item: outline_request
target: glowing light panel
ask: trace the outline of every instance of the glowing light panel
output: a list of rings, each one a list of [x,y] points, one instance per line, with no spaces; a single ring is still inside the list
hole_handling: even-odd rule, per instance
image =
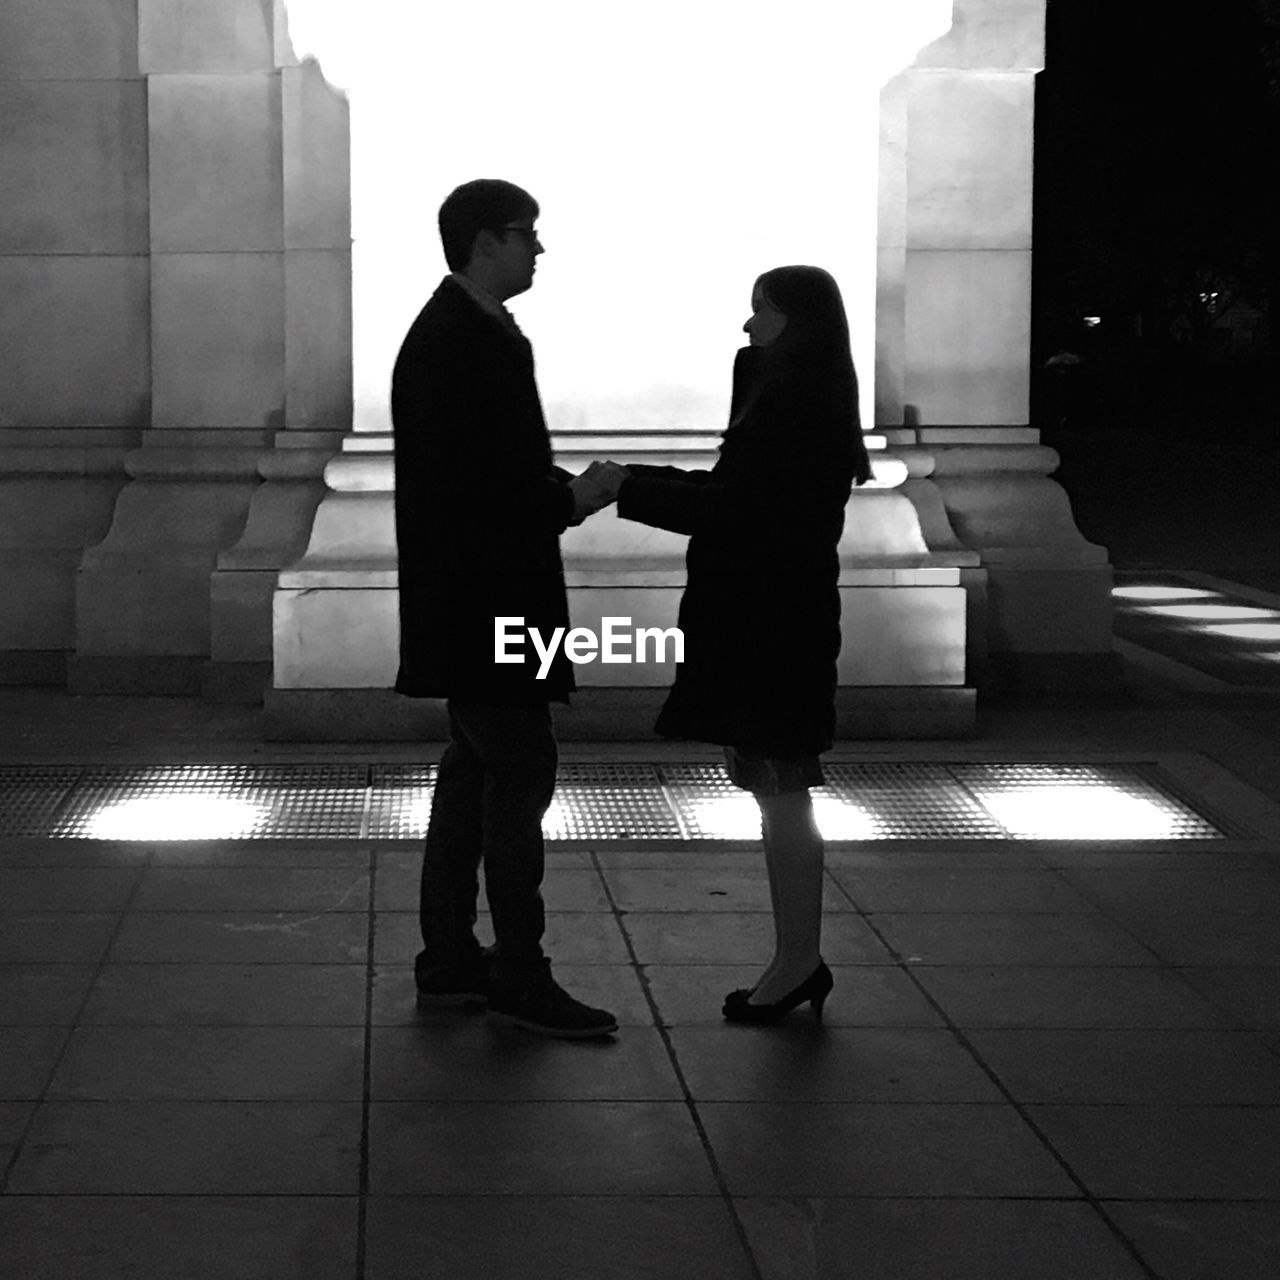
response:
[[[1129,600],[1178,600],[1216,597],[1218,593],[1198,588],[1184,588],[1149,585],[1115,586],[1111,593],[1114,598]]]
[[[730,840],[759,841],[761,837],[761,814],[757,802],[747,792],[695,800],[692,805],[697,827],[704,838]],[[875,820],[857,807],[837,798],[814,794],[813,801],[815,821],[824,840],[841,841],[876,838],[880,833]]]
[[[238,839],[248,836],[269,816],[269,809],[247,801],[196,793],[179,793],[125,799],[107,806],[89,820],[84,833],[88,838],[115,841],[177,841]]]
[[[490,0],[481,7],[402,0],[288,0],[288,22],[296,53],[315,55],[330,81],[350,91],[353,252],[353,352],[357,430],[388,431],[387,388],[396,349],[413,317],[446,269],[435,230],[435,212],[450,188],[475,177],[501,176],[529,189],[542,206],[538,284],[513,305],[536,350],[549,425],[557,430],[724,426],[733,353],[742,344],[752,282],[763,270],[788,263],[814,262],[836,275],[848,307],[867,425],[873,421],[879,89],[950,25],[953,0],[908,0],[892,5],[851,5],[842,0],[736,0],[732,5],[663,0],[628,7],[589,0]]]
[[[1280,618],[1275,610],[1255,607],[1220,604],[1203,604],[1199,605],[1166,605],[1144,606],[1142,611],[1173,618],[1192,620],[1238,620],[1268,618]]]
[[[880,824],[864,811],[856,806],[837,798],[814,794],[813,805],[816,825],[825,840],[846,841],[877,838],[883,834]]]
[[[341,764],[292,766],[206,765],[49,771],[0,767],[0,834],[130,841],[324,839],[421,839],[430,811],[432,766],[375,767]],[[1219,825],[1144,776],[1144,767],[1122,764],[981,762],[830,764],[827,784],[812,793],[817,825],[828,841],[1059,839],[1216,839],[1225,836]],[[677,846],[684,840],[730,840],[759,845],[760,814],[754,797],[732,786],[719,765],[602,763],[565,765],[543,829],[550,840],[602,842],[637,840]],[[43,782],[56,783],[56,805],[37,793],[38,814],[12,802]],[[1241,657],[1280,662],[1280,648],[1242,651]]]
[[[425,834],[429,824],[433,797],[433,789],[421,789],[411,793],[407,804],[403,804],[401,812],[397,815],[401,825],[411,831]]]
[[[1207,633],[1239,639],[1267,641],[1280,641],[1280,621],[1274,622],[1240,622],[1204,625],[1201,629]]]
[[[1179,834],[1178,816],[1165,810],[1150,800],[1097,786],[1061,784],[1048,784],[1040,786],[1028,786],[1004,792],[992,791],[980,795],[981,801],[1014,838],[1080,840],[1141,840],[1173,838]]]
[[[737,840],[759,841],[761,837],[761,817],[759,807],[750,795],[742,793],[711,797],[694,801],[691,806],[698,830],[713,838]]]
[[[570,812],[560,799],[553,798],[543,818],[542,829],[545,838],[550,839],[564,838],[570,827],[572,816]]]

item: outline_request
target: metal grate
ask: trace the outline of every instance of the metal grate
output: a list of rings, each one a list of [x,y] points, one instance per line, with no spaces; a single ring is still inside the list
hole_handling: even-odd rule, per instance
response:
[[[425,836],[431,808],[431,798],[437,771],[435,764],[423,765],[377,766],[371,772],[371,789],[368,819],[368,836],[375,839],[420,839]]]
[[[366,800],[368,768],[361,765],[317,766],[259,766],[216,764],[133,769],[99,768],[87,770],[50,834],[57,837],[181,839],[274,838],[351,839],[360,838]]]
[[[79,768],[48,768],[23,766],[0,768],[0,833],[15,837],[36,837],[48,834],[51,823],[60,805],[82,772]]]
[[[815,797],[826,793],[860,809],[871,823],[869,839],[1002,839],[1007,832],[943,764],[878,762],[851,764],[840,763],[824,766],[828,786],[814,792]]]
[[[113,840],[422,839],[429,817],[436,766],[202,764],[188,766],[68,768],[0,767],[0,837],[72,837]],[[831,841],[1089,840],[1221,840],[1241,833],[1192,797],[1183,797],[1153,763],[838,762],[826,764],[827,785],[812,792],[819,823]],[[551,841],[605,843],[759,840],[759,812],[752,798],[731,783],[721,765],[710,763],[564,765],[543,828]]]
[[[718,764],[662,764],[661,773],[664,780],[672,786],[704,786],[731,791],[736,790],[728,778],[723,765]]]
[[[543,824],[543,830],[548,839],[582,841],[650,840],[677,842],[681,839],[681,830],[656,783],[645,789],[603,785],[577,785],[571,784],[559,785]]]
[[[644,763],[570,763],[559,765],[557,772],[557,785],[568,784],[606,784],[618,786],[656,786],[660,779],[659,770],[655,765]]]
[[[824,764],[827,785],[812,790],[817,817],[828,839],[880,840],[1007,839],[1005,828],[952,776],[945,764],[870,762]],[[738,839],[757,839],[760,830],[751,799],[731,782],[721,767],[708,765],[664,767],[672,799],[692,838],[712,839],[729,824]]]
[[[1050,839],[1221,839],[1227,833],[1148,778],[1141,766],[985,764],[960,764],[951,766],[952,772],[993,815],[1011,838]]]

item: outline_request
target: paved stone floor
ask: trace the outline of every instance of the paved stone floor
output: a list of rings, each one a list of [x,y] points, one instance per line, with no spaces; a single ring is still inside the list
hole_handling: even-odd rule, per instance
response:
[[[681,1280],[1274,1280],[1280,1273],[1280,731],[1276,694],[1208,688],[1174,665],[1133,653],[1128,691],[1106,698],[984,702],[979,737],[968,743],[845,744],[832,758],[1154,761],[1192,802],[1231,821],[1234,837],[1216,842],[871,842],[830,851],[823,946],[837,981],[821,1027],[803,1010],[778,1029],[736,1028],[719,1019],[721,994],[751,977],[769,948],[768,892],[759,855],[749,849],[573,847],[549,855],[549,948],[565,986],[618,1012],[622,1031],[610,1043],[562,1044],[492,1027],[481,1014],[418,1015],[412,1003],[417,852],[405,842],[117,842],[0,838],[0,1275],[30,1280],[648,1279]],[[438,749],[366,744],[293,748],[259,741],[256,712],[179,700],[75,699],[51,690],[0,690],[0,764],[213,760],[412,761]],[[567,760],[662,759],[661,744],[565,747]]]

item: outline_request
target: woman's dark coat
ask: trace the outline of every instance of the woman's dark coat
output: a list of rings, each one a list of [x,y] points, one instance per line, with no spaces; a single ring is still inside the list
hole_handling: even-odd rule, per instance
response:
[[[399,559],[400,665],[395,688],[404,695],[501,702],[566,700],[575,686],[571,666],[560,647],[545,680],[535,678],[540,664],[528,634],[523,632],[523,664],[495,663],[495,617],[521,617],[549,642],[555,627],[568,627],[568,607],[558,539],[574,513],[566,472],[553,468],[551,446],[536,385],[531,346],[515,327],[483,311],[455,280],[446,277],[411,326],[394,366],[391,402],[395,444],[395,514]]]
[[[797,369],[762,383],[763,352],[746,347],[735,360],[733,406],[714,469],[688,472],[674,467],[633,467],[618,496],[619,516],[688,535],[687,583],[677,619],[685,637],[685,658],[655,727],[661,735],[732,745],[747,754],[783,758],[818,754],[832,746],[837,660],[841,639],[837,548],[861,444],[847,418],[842,421],[826,406],[814,376]]]

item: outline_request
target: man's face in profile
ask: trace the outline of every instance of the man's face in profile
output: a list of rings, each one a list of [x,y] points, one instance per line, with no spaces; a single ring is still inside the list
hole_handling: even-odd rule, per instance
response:
[[[526,291],[531,287],[536,269],[536,258],[544,251],[533,228],[534,218],[526,218],[506,224],[495,231],[498,241],[495,247],[495,264],[499,269],[504,298],[510,298]]]

